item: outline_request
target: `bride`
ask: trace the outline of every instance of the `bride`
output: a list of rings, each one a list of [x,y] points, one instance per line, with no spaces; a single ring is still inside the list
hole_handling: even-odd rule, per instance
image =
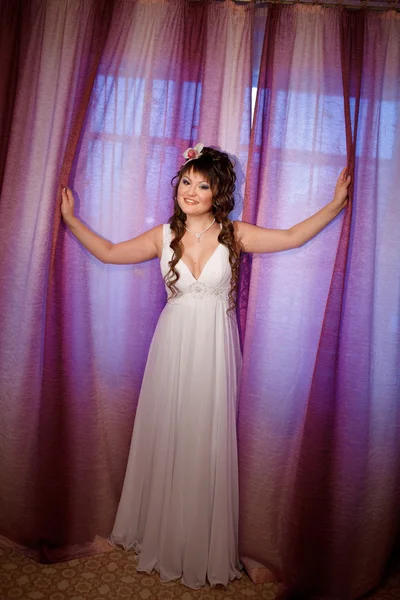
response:
[[[226,153],[199,144],[184,153],[186,160],[177,174],[174,189],[174,210],[168,224],[159,225],[128,241],[113,243],[102,238],[85,226],[74,213],[74,199],[70,188],[63,188],[61,210],[65,224],[84,247],[102,262],[116,264],[138,263],[158,257],[167,292],[167,303],[160,316],[150,348],[140,394],[123,489],[110,542],[136,551],[139,555],[137,570],[149,572],[156,568],[163,582],[180,578],[185,585],[196,589],[206,584],[227,586],[230,580],[241,576],[238,552],[238,480],[236,426],[237,393],[241,362],[235,307],[241,252],[262,253],[281,251],[301,246],[318,234],[346,206],[350,177],[345,168],[339,176],[332,201],[314,215],[286,230],[271,230],[228,218],[234,207],[235,174],[233,164]]]

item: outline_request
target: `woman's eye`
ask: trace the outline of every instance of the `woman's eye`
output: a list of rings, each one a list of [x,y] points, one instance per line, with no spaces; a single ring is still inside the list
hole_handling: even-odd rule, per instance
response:
[[[184,185],[188,185],[189,183],[189,181],[184,179],[182,181]]]
[[[204,190],[208,190],[210,189],[208,185],[203,185],[199,187]]]

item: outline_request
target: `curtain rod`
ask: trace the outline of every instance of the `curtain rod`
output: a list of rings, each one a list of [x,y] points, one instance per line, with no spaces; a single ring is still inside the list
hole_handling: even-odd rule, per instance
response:
[[[400,9],[399,0],[352,0],[348,1],[342,0],[317,0],[313,1],[293,0],[238,0],[238,3],[253,3],[257,5],[279,4],[290,5],[300,4],[306,6],[319,6],[332,8],[333,7],[340,7],[356,11],[366,9],[374,11],[388,11],[393,10],[399,13]]]

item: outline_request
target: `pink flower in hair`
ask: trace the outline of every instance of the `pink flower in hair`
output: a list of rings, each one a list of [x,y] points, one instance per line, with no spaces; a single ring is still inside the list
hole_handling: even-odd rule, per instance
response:
[[[188,148],[183,154],[184,158],[188,160],[190,160],[197,159],[202,153],[203,147],[204,149],[204,145],[205,144],[199,143],[193,148]]]

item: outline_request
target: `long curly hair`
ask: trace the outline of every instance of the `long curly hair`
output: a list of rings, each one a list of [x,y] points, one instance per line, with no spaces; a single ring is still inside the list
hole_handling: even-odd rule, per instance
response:
[[[212,212],[216,222],[221,224],[221,230],[218,237],[218,241],[229,249],[229,260],[232,272],[230,290],[228,296],[228,312],[234,311],[236,304],[236,300],[239,276],[239,268],[241,248],[235,237],[233,223],[228,217],[234,207],[234,195],[236,176],[234,169],[234,165],[227,154],[210,147],[204,147],[200,156],[185,163],[171,182],[174,187],[174,211],[169,221],[171,229],[174,233],[170,246],[174,252],[169,263],[170,268],[164,279],[167,286],[171,292],[171,297],[177,296],[178,292],[176,284],[179,279],[179,273],[175,267],[182,257],[183,247],[181,240],[185,232],[186,215],[181,209],[177,201],[178,186],[183,176],[191,170],[200,175],[210,184],[213,196]]]

